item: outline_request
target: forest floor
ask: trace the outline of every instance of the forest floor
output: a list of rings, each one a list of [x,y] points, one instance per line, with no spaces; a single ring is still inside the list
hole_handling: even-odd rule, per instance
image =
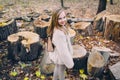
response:
[[[24,62],[19,61],[14,63],[7,59],[7,53],[8,53],[7,49],[8,45],[7,40],[5,40],[0,42],[0,80],[52,80],[52,75],[50,75],[42,74],[39,69],[40,68],[41,56],[36,60],[32,61]],[[2,9],[7,13],[3,14],[3,18],[8,18],[6,19],[13,18],[17,18],[25,16],[28,14],[33,12],[43,14],[45,10],[51,11],[57,8],[61,7],[61,5],[60,0],[8,0],[0,0],[0,9]],[[97,11],[99,0],[64,0],[64,6],[69,8],[65,10],[67,13],[71,13],[73,17],[80,18],[85,18],[94,19],[95,16]],[[117,42],[111,40],[107,40],[102,37],[104,36],[99,36],[99,31],[96,35],[95,33],[94,36],[89,36],[85,37],[78,33],[77,34],[75,37],[74,44],[80,44],[81,46],[81,42],[83,44],[88,52],[95,46],[103,46],[109,48],[114,51],[115,51],[120,54],[120,43],[119,41]],[[100,80],[102,79],[96,78],[90,78],[88,74],[79,72],[80,71],[82,71],[82,69],[81,69],[76,72],[72,71],[67,71],[66,76],[66,80]],[[111,14],[120,14],[120,0],[114,0],[114,4],[112,5],[111,6],[108,0],[106,12],[107,11]],[[116,56],[118,57],[111,57],[109,62],[108,65],[111,66],[120,61],[120,56]],[[106,72],[102,77],[104,76],[105,77],[101,80],[112,80],[110,73],[106,75]],[[30,25],[25,26],[22,28],[26,28],[26,30],[29,30],[33,31],[33,24],[32,26],[29,22],[25,22]],[[87,79],[82,79],[85,78],[86,78],[87,76]],[[30,27],[31,25],[32,27],[32,28]],[[81,76],[82,75],[84,76]]]

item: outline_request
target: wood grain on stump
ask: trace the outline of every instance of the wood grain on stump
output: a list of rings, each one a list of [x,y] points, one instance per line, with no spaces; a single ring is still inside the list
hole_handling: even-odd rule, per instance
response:
[[[103,71],[105,65],[106,65],[109,58],[109,53],[110,49],[103,47],[93,47],[91,53],[88,58],[87,69],[88,73],[93,76],[100,76]]]
[[[50,27],[50,22],[47,22],[38,18],[38,19],[34,21],[34,26],[35,32],[39,34],[41,36],[39,37],[43,39],[47,38],[47,29],[49,25]]]
[[[105,21],[105,26],[104,37],[107,39],[111,39],[115,41],[119,41],[120,39],[120,15],[108,15],[110,16],[106,16]]]
[[[105,29],[104,25],[104,21],[106,16],[111,14],[105,10],[101,12],[94,17],[93,25],[93,29],[98,31],[103,33],[102,34],[103,36],[104,27]],[[94,31],[94,33],[95,33],[95,32]]]
[[[69,28],[68,31],[70,34],[70,38],[72,45],[74,42],[74,40],[76,33],[74,29]]]
[[[84,35],[92,35],[93,32],[92,27],[90,22],[76,22],[78,23],[74,23],[73,28],[77,31]]]
[[[22,31],[24,32],[19,32],[15,34],[13,34],[9,36],[8,37],[9,44],[8,47],[9,45],[8,50],[8,57],[11,57],[12,54],[14,57],[12,58],[16,60],[19,59],[23,61],[32,60],[33,60],[37,58],[38,58],[39,54],[41,53],[42,47],[39,41],[39,35],[35,33],[27,31]],[[18,56],[15,57],[16,54]]]
[[[85,48],[79,45],[73,45],[73,55],[74,65],[73,70],[77,70],[84,69],[86,74],[87,71],[87,59],[88,57],[87,52]]]

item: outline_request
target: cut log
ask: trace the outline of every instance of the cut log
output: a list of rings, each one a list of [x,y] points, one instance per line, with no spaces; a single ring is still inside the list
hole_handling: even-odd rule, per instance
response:
[[[73,45],[73,58],[81,58],[85,56],[87,52],[85,48],[79,45]]]
[[[20,45],[21,45],[19,41],[19,37],[17,36],[15,35],[17,34],[12,34],[8,36],[8,59],[11,59],[13,61],[19,60],[18,53],[19,55],[20,49]]]
[[[115,64],[114,65],[109,67],[109,68],[113,75],[115,79],[116,80],[120,80],[120,62],[119,62]]]
[[[23,31],[25,32],[19,32],[15,34],[13,34],[9,36],[8,37],[9,44],[8,45],[8,57],[14,60],[18,60],[18,59],[22,61],[29,61],[37,59],[40,54],[42,50],[42,47],[39,41],[39,35],[35,33],[27,31]]]
[[[105,26],[104,37],[107,39],[111,39],[115,41],[119,41],[120,37],[120,15],[108,15],[110,16],[106,16],[105,21]]]
[[[34,21],[34,28],[35,32],[39,34],[41,36],[39,37],[43,39],[47,38],[47,29],[50,24],[50,22],[48,22],[37,19],[37,20]]]
[[[67,20],[69,23],[76,22],[93,22],[93,19],[81,18],[70,18]]]
[[[16,23],[14,19],[13,19],[3,22],[0,21],[0,24],[3,24],[3,25],[0,26],[0,41],[6,40],[7,38],[10,34],[16,33],[18,31],[18,28],[17,29]],[[3,23],[4,23],[4,24]]]
[[[104,29],[104,22],[105,16],[110,15],[110,13],[105,10],[101,12],[95,16],[93,24],[93,29],[95,29],[102,32]]]
[[[87,69],[89,75],[97,77],[100,77],[104,69],[104,68],[107,64],[108,58],[109,60],[109,55],[110,49],[102,47],[93,47],[91,53],[88,58]]]
[[[79,23],[75,23],[72,25],[74,29],[81,33],[83,35],[92,35],[93,33],[93,31],[92,26],[90,22],[77,22]]]
[[[79,45],[73,45],[73,55],[74,65],[73,70],[77,70],[84,69],[87,74],[87,64],[86,66],[88,57],[87,52],[85,48]]]

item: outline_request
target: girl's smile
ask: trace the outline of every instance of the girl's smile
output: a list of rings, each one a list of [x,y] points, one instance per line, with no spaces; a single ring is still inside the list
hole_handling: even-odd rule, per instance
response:
[[[66,15],[64,11],[60,13],[58,20],[59,25],[64,26],[66,23]]]

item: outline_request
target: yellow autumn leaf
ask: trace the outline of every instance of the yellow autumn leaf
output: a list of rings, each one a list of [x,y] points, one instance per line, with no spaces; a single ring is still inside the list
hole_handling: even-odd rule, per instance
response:
[[[79,71],[80,74],[83,74],[84,72],[83,68],[82,70],[81,68]]]
[[[82,35],[78,36],[81,38],[79,39],[83,39],[83,36]]]
[[[44,80],[45,80],[45,76],[43,75],[41,75],[41,79]]]
[[[64,72],[65,76],[67,76],[67,72],[65,70]]]
[[[0,26],[4,26],[8,23],[3,22],[0,22]]]
[[[0,11],[2,11],[3,10],[3,6],[1,4],[0,6]]]
[[[80,74],[80,77],[84,79],[83,80],[87,79],[87,75],[83,74]]]
[[[41,74],[40,70],[39,70],[35,72],[36,76],[39,77],[41,76]]]
[[[21,67],[24,68],[28,65],[24,64],[26,63],[18,62]]]
[[[29,78],[27,77],[25,77],[24,80],[29,80]]]
[[[10,74],[12,76],[16,76],[18,73],[15,71],[11,71]]]

